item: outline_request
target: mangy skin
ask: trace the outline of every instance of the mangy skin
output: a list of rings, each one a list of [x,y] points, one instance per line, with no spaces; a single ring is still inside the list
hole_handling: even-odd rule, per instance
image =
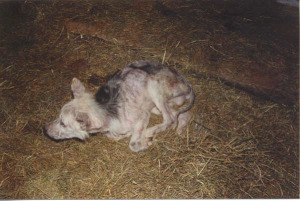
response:
[[[181,133],[189,121],[191,116],[187,111],[191,108],[194,101],[194,94],[191,86],[186,79],[172,68],[156,63],[145,61],[137,61],[128,65],[120,71],[116,72],[98,92],[94,95],[86,91],[84,86],[77,78],[73,78],[71,87],[74,97],[70,102],[63,106],[59,118],[50,123],[45,126],[48,135],[55,139],[77,138],[84,139],[91,133],[101,132],[106,134],[108,138],[118,140],[131,135],[129,147],[133,151],[137,152],[148,148],[152,143],[152,138],[154,134],[165,130],[171,127],[174,128],[177,126],[177,133]],[[163,123],[147,128],[150,118],[151,112],[163,116]],[[172,108],[173,105],[182,106],[187,99],[190,102],[188,106],[178,111]]]

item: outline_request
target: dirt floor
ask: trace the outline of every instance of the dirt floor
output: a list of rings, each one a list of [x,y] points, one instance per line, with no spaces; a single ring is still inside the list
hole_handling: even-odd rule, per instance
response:
[[[272,0],[186,0],[160,0],[42,1],[27,1],[0,1],[0,121],[0,199],[159,199],[246,198],[299,198],[299,104],[298,100],[299,76],[299,8],[281,5]],[[147,150],[136,153],[131,152],[128,146],[129,140],[113,141],[100,134],[94,135],[85,141],[73,140],[54,142],[44,134],[43,126],[56,118],[62,106],[71,99],[70,83],[73,77],[79,78],[89,90],[95,92],[107,77],[130,62],[142,59],[160,62],[174,67],[190,81],[196,94],[192,120],[183,135],[178,136],[172,129],[155,135],[155,143]],[[151,125],[161,121],[160,117],[152,116]]]

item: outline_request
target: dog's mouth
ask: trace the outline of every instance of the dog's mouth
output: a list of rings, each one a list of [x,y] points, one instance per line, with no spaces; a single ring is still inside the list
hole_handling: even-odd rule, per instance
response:
[[[48,138],[52,140],[57,142],[61,140],[59,139],[55,139],[57,138],[53,137],[54,136],[49,133],[47,125],[43,127],[43,134]]]
[[[101,132],[102,134],[103,130],[100,126],[100,128],[90,128],[86,131],[89,131],[87,132],[91,134],[96,133],[100,133]]]

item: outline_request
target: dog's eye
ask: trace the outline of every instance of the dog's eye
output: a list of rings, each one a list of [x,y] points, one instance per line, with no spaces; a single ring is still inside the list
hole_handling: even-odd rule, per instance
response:
[[[76,119],[78,123],[79,122],[80,124],[84,123],[84,120],[80,119]]]
[[[62,121],[61,119],[60,124],[62,127],[66,127],[66,126]]]

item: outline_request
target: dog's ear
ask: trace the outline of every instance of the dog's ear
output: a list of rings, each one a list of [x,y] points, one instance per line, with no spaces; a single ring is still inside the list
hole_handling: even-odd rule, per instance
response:
[[[85,129],[89,127],[90,127],[91,121],[90,123],[90,119],[87,113],[79,112],[76,117],[76,121],[79,122],[81,127]]]
[[[77,78],[73,78],[71,85],[71,89],[73,93],[74,98],[78,98],[82,96],[83,95],[85,91],[85,87],[84,86]]]
[[[80,128],[88,132],[89,133],[96,133],[101,131],[101,124],[99,124],[99,121],[92,116],[90,116],[86,113],[82,112],[79,112],[76,117],[76,121],[80,123]]]

